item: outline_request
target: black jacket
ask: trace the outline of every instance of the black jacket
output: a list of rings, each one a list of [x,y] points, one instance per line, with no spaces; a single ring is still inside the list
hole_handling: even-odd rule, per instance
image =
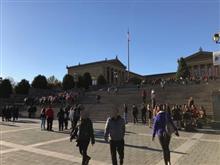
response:
[[[76,127],[74,132],[73,135],[74,136],[76,137],[78,142],[85,141],[90,141],[90,139],[93,144],[95,142],[94,133],[92,121],[88,118],[85,119],[81,119],[81,120],[80,124]]]

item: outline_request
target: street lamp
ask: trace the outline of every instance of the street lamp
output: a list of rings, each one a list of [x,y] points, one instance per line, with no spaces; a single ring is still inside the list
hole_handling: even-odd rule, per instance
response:
[[[220,38],[220,31],[219,33],[215,33],[213,37],[213,40],[218,44],[220,44],[220,40],[219,42]]]

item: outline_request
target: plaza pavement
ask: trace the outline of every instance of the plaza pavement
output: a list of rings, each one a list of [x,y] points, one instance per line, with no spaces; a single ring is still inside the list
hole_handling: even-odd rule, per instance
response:
[[[40,128],[39,120],[33,119],[20,119],[19,122],[13,123],[10,122],[6,123],[0,122],[0,165],[77,165],[81,164],[81,157],[74,141],[71,143],[69,140],[69,132],[65,131],[61,133],[56,130],[58,130],[57,121],[54,121],[54,132],[41,131]],[[215,132],[211,133],[191,133],[180,131],[180,137],[173,136],[170,147],[171,151],[172,164],[185,165],[220,165],[220,133]],[[158,142],[157,138],[152,143],[151,138],[152,130],[147,127],[140,124],[136,125],[130,123],[126,126],[125,147],[125,156],[124,165],[160,165],[164,164],[163,161],[161,148]],[[95,146],[89,145],[88,153],[92,158],[90,162],[91,165],[110,165],[111,163],[110,153],[108,144],[104,142],[103,136],[104,122],[95,122],[94,126],[96,137],[96,142]]]

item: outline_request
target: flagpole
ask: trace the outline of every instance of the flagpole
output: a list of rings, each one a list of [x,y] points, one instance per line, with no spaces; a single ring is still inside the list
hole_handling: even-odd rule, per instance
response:
[[[129,53],[130,55],[129,46],[130,42],[130,38],[129,29],[128,31],[128,79],[127,79],[129,82],[130,74],[129,76],[130,72],[129,74],[130,70],[130,58],[129,60],[130,56]]]

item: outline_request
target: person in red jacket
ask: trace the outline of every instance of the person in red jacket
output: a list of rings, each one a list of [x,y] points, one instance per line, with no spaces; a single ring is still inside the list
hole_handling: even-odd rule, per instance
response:
[[[47,125],[47,130],[49,131],[53,131],[52,128],[54,116],[54,112],[51,106],[49,106],[49,107],[46,111]]]

